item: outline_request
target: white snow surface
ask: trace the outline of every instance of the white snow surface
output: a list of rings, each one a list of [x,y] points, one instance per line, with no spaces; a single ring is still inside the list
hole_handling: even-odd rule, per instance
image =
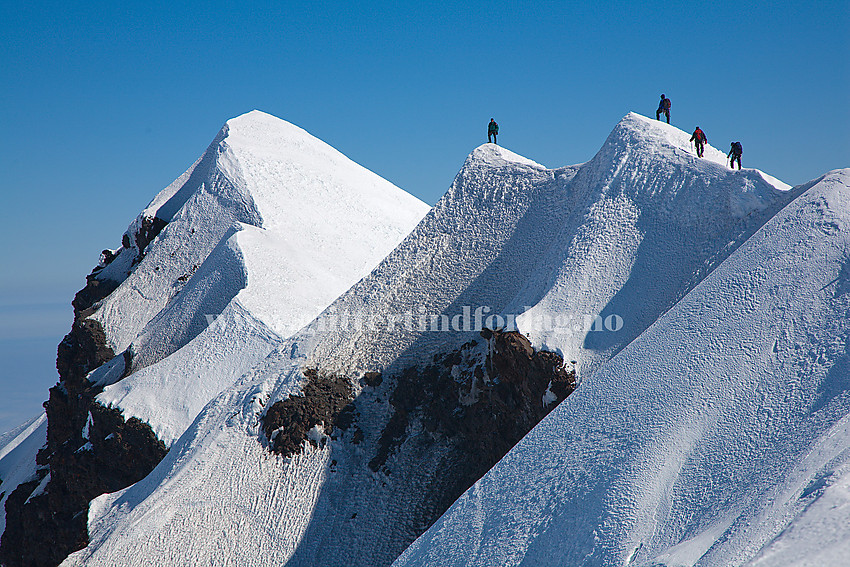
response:
[[[529,334],[535,344],[562,353],[567,360],[577,360],[579,375],[587,375],[642,332],[790,199],[789,186],[755,170],[730,171],[725,165],[725,155],[708,145],[703,159],[696,158],[686,133],[672,126],[631,113],[624,118],[595,157],[578,171],[567,197],[570,201],[560,231],[553,235],[539,269],[530,275],[524,288],[505,310],[510,313],[521,313],[518,326]],[[615,317],[622,318],[622,329],[616,332],[587,332],[587,319],[598,317],[617,328]]]
[[[206,153],[189,170],[158,195],[127,231],[133,235],[146,216],[171,221],[145,251],[144,259],[128,275],[115,272],[127,266],[120,256],[98,277],[123,280],[122,285],[98,305],[92,317],[101,322],[114,352],[132,352],[130,368],[125,370],[123,355],[92,373],[90,380],[108,387],[97,398],[102,404],[119,407],[126,417],[135,416],[149,423],[159,438],[169,445],[180,436],[207,402],[272,350],[280,341],[308,323],[334,299],[371,270],[417,224],[429,207],[292,124],[256,110],[227,122]]]
[[[826,468],[822,476],[816,477],[800,492],[799,499],[803,505],[797,505],[786,528],[761,550],[755,559],[746,564],[753,567],[779,567],[786,566],[817,567],[825,565],[842,565],[847,563],[850,556],[850,538],[847,533],[850,522],[850,471],[846,462],[842,466]],[[848,434],[845,430],[835,440],[847,442]]]
[[[47,430],[47,421],[46,414],[42,413],[16,428],[0,436],[0,482],[0,491],[3,495],[0,499],[0,535],[5,531],[6,507],[6,502],[10,494],[21,484],[36,479],[36,453],[46,444]]]
[[[490,314],[517,315],[519,326],[539,346],[562,353],[566,360],[577,360],[580,374],[588,374],[643,331],[794,196],[783,183],[775,188],[756,170],[733,171],[710,160],[699,160],[690,149],[687,133],[631,112],[619,123],[595,158],[583,165],[551,170],[491,143],[473,150],[447,193],[418,227],[374,272],[341,297],[304,332],[279,349],[282,366],[303,364],[301,358],[330,370],[349,373],[392,368],[426,360],[453,342],[468,340],[471,333],[409,332],[402,323],[385,325],[388,316],[402,317],[407,313],[462,315],[464,308],[488,307]],[[583,321],[614,314],[624,318],[623,328],[615,333],[588,333]],[[361,313],[376,320],[353,331],[336,323],[335,317]],[[719,151],[708,146],[706,156],[721,155]]]
[[[848,391],[850,320],[850,168],[829,173],[780,212],[653,325],[602,367],[519,443],[396,561],[396,566],[429,565],[638,565],[643,566],[846,565],[850,534],[848,486],[850,459],[850,395]]]
[[[691,339],[721,346],[694,359],[705,364],[725,362],[716,378],[732,390],[695,392],[651,370],[686,376],[691,359],[679,359],[678,344],[646,338],[655,355],[638,374],[605,378],[627,356],[617,353],[672,322],[679,301],[692,296],[702,279],[725,264],[730,253],[756,266],[764,260],[756,245],[738,249],[803,189],[794,190],[757,170],[729,171],[723,154],[707,147],[705,160],[690,150],[689,135],[673,127],[629,113],[588,164],[551,170],[490,143],[473,150],[448,192],[395,251],[312,322],[278,346],[234,386],[212,400],[148,478],[121,492],[96,499],[89,510],[90,545],[66,560],[66,565],[108,565],[119,559],[139,563],[226,565],[237,556],[241,565],[388,565],[413,538],[399,528],[417,512],[413,509],[422,488],[405,484],[405,470],[438,466],[401,452],[393,460],[395,474],[372,473],[366,465],[374,454],[381,426],[392,410],[387,400],[355,380],[363,371],[381,370],[389,375],[476,336],[475,331],[429,332],[403,325],[404,314],[462,315],[464,308],[488,307],[490,314],[516,315],[534,343],[575,359],[586,382],[575,395],[584,411],[626,423],[638,401],[650,404],[639,426],[653,430],[687,424],[691,415],[709,422],[672,441],[678,460],[750,383],[736,384],[723,339],[754,330],[734,328],[750,313],[751,303],[741,302],[738,317],[698,328],[705,332]],[[730,486],[738,487],[721,473],[716,494],[705,488],[702,477],[688,478],[686,502],[710,502],[669,527],[664,521],[664,506],[682,506],[657,471],[675,474],[677,459],[667,468],[668,446],[655,440],[645,447],[639,440],[640,428],[596,434],[592,421],[584,426],[589,436],[580,453],[584,460],[564,474],[593,476],[600,492],[587,491],[591,496],[605,494],[605,481],[627,492],[611,490],[612,498],[627,501],[633,486],[617,475],[617,463],[651,487],[639,501],[653,508],[661,527],[658,537],[640,531],[647,555],[674,539],[675,534],[727,533],[710,511],[731,522]],[[345,437],[286,459],[268,453],[257,420],[266,407],[298,390],[305,365],[353,377],[361,406],[374,408],[361,418],[366,440],[355,446]],[[504,515],[491,525],[496,532],[507,534],[480,563],[509,565],[524,536],[549,533],[542,528],[559,520],[542,506],[535,517],[545,526],[524,518],[564,490],[559,468],[536,468],[548,457],[537,455],[511,471],[542,492],[501,503]],[[589,332],[571,327],[571,333],[536,325],[534,319],[617,315],[624,320],[619,332]],[[441,523],[460,556],[449,553],[428,564],[433,549],[426,538],[406,556],[406,562],[424,556],[426,565],[477,557],[451,529],[465,530],[450,513]],[[598,549],[611,549],[605,564],[622,564],[622,549],[628,549],[633,533],[621,530]],[[583,520],[588,524],[617,517],[602,505],[589,509]],[[545,438],[554,452],[550,459],[570,459],[561,449],[567,441]],[[629,378],[644,399],[629,398],[620,383]],[[722,453],[722,443],[707,444],[706,460]],[[806,220],[787,229],[790,233],[808,235]],[[371,324],[342,324],[341,319],[361,317]],[[714,404],[697,411],[702,393]],[[772,287],[734,287],[768,294]],[[510,499],[512,486],[493,496]],[[600,407],[595,403],[605,395],[613,405]],[[608,524],[593,524],[603,538]]]

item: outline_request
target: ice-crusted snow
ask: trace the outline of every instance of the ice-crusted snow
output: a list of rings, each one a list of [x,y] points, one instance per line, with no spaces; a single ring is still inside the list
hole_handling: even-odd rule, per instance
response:
[[[817,567],[827,565],[841,565],[847,563],[850,556],[850,538],[847,533],[850,522],[850,466],[846,462],[841,466],[826,470],[822,476],[814,478],[799,495],[800,505],[795,506],[793,515],[785,528],[759,552],[755,559],[747,563],[747,567]],[[845,430],[839,440],[845,442],[850,436]]]
[[[827,174],[778,214],[654,324],[600,369],[542,422],[400,557],[393,565],[644,565],[686,566],[844,564],[849,540],[847,470],[850,463],[850,413],[848,341],[850,337],[850,284],[848,232],[850,225],[850,169]]]
[[[46,414],[42,413],[16,428],[0,436],[0,492],[4,494],[0,500],[0,534],[5,530],[6,508],[6,502],[10,494],[21,484],[35,479],[37,468],[35,458],[38,450],[45,445],[47,434],[47,421]]]
[[[92,317],[102,323],[109,343],[117,353],[129,349],[130,368],[124,368],[126,358],[121,354],[88,378],[106,388],[97,400],[150,423],[158,437],[169,445],[181,435],[204,405],[291,334],[311,320],[334,299],[367,273],[417,224],[429,207],[293,125],[257,110],[228,121],[205,154],[189,170],[158,195],[127,231],[132,234],[140,228],[143,218],[157,217],[170,222],[148,247],[140,264],[128,275],[115,272],[128,264],[120,255],[99,277],[125,281],[102,302]],[[126,248],[122,255],[130,256],[134,251]]]
[[[757,170],[731,171],[722,164],[720,151],[707,147],[706,156],[719,155],[715,161],[698,159],[691,151],[687,133],[632,113],[619,123],[597,155],[587,164],[551,170],[490,143],[473,150],[449,191],[411,235],[373,273],[340,298],[313,325],[315,336],[304,334],[279,350],[287,360],[292,352],[332,370],[363,371],[426,360],[453,340],[449,333],[409,332],[402,324],[390,328],[380,320],[391,314],[461,314],[464,306],[490,308],[489,314],[517,315],[520,328],[537,344],[562,353],[567,360],[577,360],[580,373],[587,374],[634,338],[794,196],[790,192],[767,183]],[[623,317],[623,328],[615,333],[586,333],[585,320],[611,315]],[[332,320],[341,313],[367,313],[379,319],[373,327],[363,326],[354,332]],[[461,333],[455,342],[466,340],[470,333]],[[546,322],[558,316],[561,320],[550,326]]]
[[[619,123],[595,158],[586,164],[551,170],[492,144],[473,150],[448,192],[397,249],[309,325],[285,341],[203,410],[151,475],[123,492],[95,499],[89,515],[90,546],[67,559],[67,565],[108,565],[118,557],[170,564],[225,564],[236,556],[242,565],[372,565],[389,563],[411,538],[397,527],[418,496],[418,487],[405,485],[403,472],[388,477],[367,469],[375,444],[355,446],[332,442],[286,460],[268,453],[259,437],[258,414],[299,387],[304,365],[352,376],[367,370],[393,371],[424,360],[473,336],[474,332],[424,332],[385,322],[406,313],[459,315],[465,307],[488,306],[490,314],[519,315],[520,327],[538,344],[560,352],[588,377],[575,405],[628,424],[640,402],[650,404],[643,427],[653,431],[686,423],[700,394],[717,404],[694,414],[708,423],[690,433],[708,431],[724,402],[747,393],[747,384],[734,385],[736,365],[728,362],[724,348],[694,357],[709,367],[719,357],[729,391],[690,391],[654,371],[680,376],[687,365],[671,344],[645,339],[657,347],[640,372],[612,374],[626,353],[607,361],[628,345],[666,329],[658,319],[686,324],[673,316],[679,302],[733,253],[756,266],[764,261],[759,248],[738,249],[802,189],[794,191],[756,170],[732,171],[725,167],[725,155],[709,146],[704,160],[694,155],[685,132],[631,113]],[[511,471],[540,491],[513,502],[510,486],[496,495],[509,500],[492,529],[506,537],[492,545],[491,565],[510,560],[524,542],[558,520],[540,503],[555,502],[569,481],[593,477],[604,493],[604,482],[618,483],[617,464],[644,480],[648,489],[640,495],[641,513],[663,517],[674,502],[670,482],[697,437],[663,438],[643,448],[638,441],[640,429],[612,430],[585,438],[577,465],[567,472],[533,466],[548,461],[539,455]],[[682,552],[685,558],[726,530],[737,508],[717,505],[716,516],[693,513],[653,537],[642,532],[632,548],[632,531],[625,541],[600,530],[598,536],[622,564],[628,554],[640,561],[674,539],[677,529],[699,542]],[[534,317],[623,317],[622,330],[594,335],[583,328],[569,334],[535,327]],[[722,334],[707,332],[693,339],[721,345],[723,337],[737,336],[752,304],[746,303]],[[704,477],[695,477],[683,489],[688,502],[708,498]],[[345,326],[338,319],[355,314],[381,319],[375,325]],[[585,527],[608,518],[601,504],[584,515]],[[566,440],[545,438],[553,459],[570,459],[560,451]],[[616,484],[612,502],[629,502],[629,483]],[[734,483],[719,475],[717,498],[728,496]],[[434,549],[424,540],[407,556],[409,561]],[[646,398],[630,399],[620,383],[625,380]],[[464,511],[484,522],[489,508]],[[457,522],[451,514],[442,522],[448,535]],[[620,406],[596,407],[604,395]],[[379,409],[363,428],[378,427]],[[770,287],[743,287],[770,296]],[[374,398],[375,407],[391,411],[384,400]],[[473,558],[485,548],[461,551]],[[542,520],[537,525],[525,518],[526,513]],[[589,432],[596,432],[603,421],[590,424]],[[427,466],[412,459],[406,467]],[[619,449],[634,451],[618,458]]]
[[[777,181],[769,182],[759,170],[730,171],[725,165],[725,155],[708,145],[703,159],[696,158],[687,134],[672,126],[631,113],[624,118],[595,157],[582,167],[571,184],[576,204],[547,249],[539,270],[529,275],[526,285],[505,311],[519,313],[518,323],[538,345],[563,353],[567,360],[577,360],[579,373],[586,376],[645,329],[792,197],[786,184]],[[622,329],[616,332],[587,332],[586,317],[621,317]],[[567,317],[566,325],[547,324],[548,318]]]

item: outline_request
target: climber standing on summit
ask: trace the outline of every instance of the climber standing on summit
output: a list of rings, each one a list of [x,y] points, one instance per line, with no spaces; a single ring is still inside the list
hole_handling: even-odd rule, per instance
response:
[[[695,143],[696,148],[696,152],[699,158],[703,157],[704,151],[704,146],[707,142],[707,138],[704,132],[697,126],[694,131],[690,141]]]
[[[492,117],[488,125],[488,142],[496,143],[496,139],[499,129],[498,125]],[[492,140],[491,139],[492,136]]]
[[[661,94],[661,99],[659,103],[659,106],[656,112],[656,119],[660,121],[660,114],[664,114],[666,116],[666,120],[669,125],[670,121],[670,112],[671,102],[669,98],[666,98],[664,94]]]

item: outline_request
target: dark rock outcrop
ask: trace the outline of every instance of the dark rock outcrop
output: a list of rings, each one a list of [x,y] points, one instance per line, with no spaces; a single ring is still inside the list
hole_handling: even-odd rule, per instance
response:
[[[468,449],[484,469],[483,474],[575,388],[575,373],[565,370],[562,358],[555,353],[534,350],[526,337],[517,332],[484,331],[482,335],[491,343],[485,361],[452,371],[464,363],[463,353],[477,346],[476,340],[465,344],[457,351],[436,357],[433,363],[423,368],[411,367],[400,374],[390,399],[395,412],[382,433],[377,454],[369,465],[374,471],[380,470],[391,452],[402,443],[411,420],[418,419],[428,431],[453,440],[461,450]],[[548,404],[544,400],[547,390],[552,398]]]
[[[89,412],[85,426],[87,436],[66,441],[59,449],[52,452],[42,451],[39,455],[39,462],[47,461],[51,476],[43,493],[31,496],[39,481],[24,484],[11,494],[7,504],[7,526],[0,548],[0,563],[8,567],[21,566],[58,565],[71,553],[88,545],[87,520],[88,503],[97,496],[122,489],[144,478],[166,454],[166,447],[155,436],[147,425],[136,418],[131,418],[125,422],[119,411],[94,402],[88,406]]]
[[[345,429],[349,427],[353,418],[353,392],[347,379],[332,375],[320,374],[316,369],[306,369],[304,373],[307,379],[302,388],[303,395],[293,395],[286,399],[274,403],[262,418],[262,427],[274,452],[288,456],[299,452],[305,440],[316,443],[308,434],[317,424],[323,427],[325,434],[331,435],[335,426]]]
[[[143,217],[140,228],[134,236],[135,243],[138,250],[138,255],[134,261],[134,265],[139,263],[144,257],[147,246],[149,245],[169,222],[155,216],[153,217]]]
[[[72,302],[75,314],[75,318],[79,318],[81,314],[86,313],[93,306],[114,291],[121,283],[110,279],[100,279],[96,276],[101,272],[97,270],[88,275],[86,286],[76,294]]]
[[[106,249],[101,252],[100,262],[86,278],[86,286],[76,294],[72,302],[76,317],[84,317],[89,314],[88,310],[115,290],[122,282],[100,276],[101,272],[121,254],[121,248],[116,252]],[[156,217],[143,217],[140,228],[132,237],[132,242],[130,235],[125,233],[122,237],[122,249],[130,249],[134,242],[137,250],[131,265],[136,266],[144,257],[147,247],[169,222]]]
[[[92,385],[86,378],[88,373],[115,357],[97,320],[87,318],[95,304],[117,288],[119,282],[99,279],[97,269],[87,277],[87,286],[77,293],[72,303],[75,313],[72,328],[57,348],[57,367],[61,380],[49,390],[49,399],[44,405],[48,420],[47,445],[38,452],[36,460],[39,470],[37,479],[20,485],[10,494],[6,504],[6,528],[0,539],[0,563],[6,567],[25,566],[56,566],[71,553],[88,544],[87,519],[89,502],[98,495],[123,489],[146,476],[164,457],[166,449],[147,424],[133,417],[125,422],[119,411],[105,407],[95,401],[102,388]],[[50,476],[40,494],[32,495],[49,471]],[[148,238],[157,227],[151,224],[144,238]]]

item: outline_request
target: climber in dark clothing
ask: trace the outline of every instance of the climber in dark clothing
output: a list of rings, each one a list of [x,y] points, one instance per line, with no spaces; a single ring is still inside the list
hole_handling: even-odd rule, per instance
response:
[[[690,140],[691,142],[695,142],[696,150],[698,157],[703,157],[704,150],[704,146],[707,142],[707,138],[703,131],[697,126]]]
[[[728,158],[731,158],[730,167],[734,170],[734,166],[736,159],[738,163],[738,168],[740,171],[741,167],[742,146],[740,142],[732,142],[731,145],[730,151],[727,155]]]
[[[496,139],[499,129],[498,125],[492,117],[488,125],[488,142],[496,143]],[[492,140],[491,139],[492,136]]]
[[[661,94],[661,99],[659,103],[659,106],[656,112],[656,119],[660,121],[660,114],[664,114],[666,116],[666,120],[669,125],[670,121],[670,112],[671,102],[669,98],[666,98],[664,94]]]

